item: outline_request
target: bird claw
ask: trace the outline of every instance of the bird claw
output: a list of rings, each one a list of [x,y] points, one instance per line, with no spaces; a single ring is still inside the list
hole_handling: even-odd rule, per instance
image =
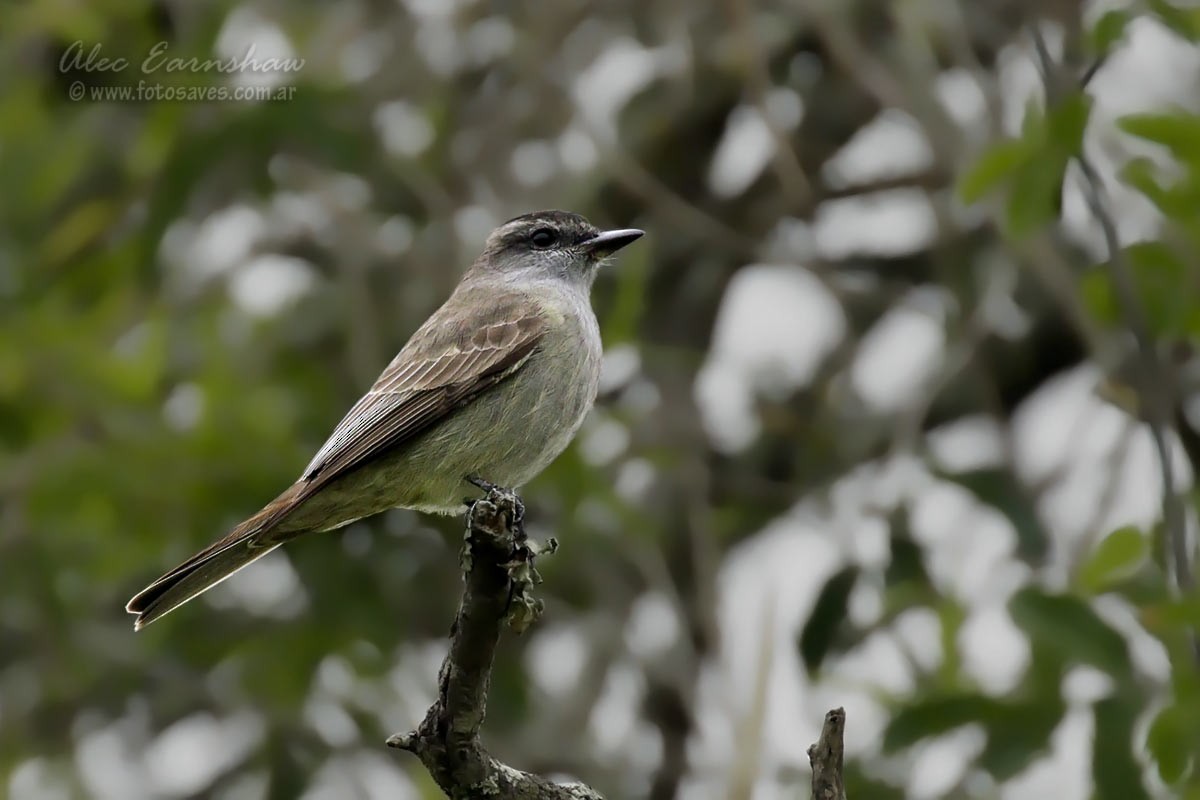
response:
[[[545,603],[532,596],[532,588],[543,581],[535,566],[537,556],[556,552],[559,543],[552,537],[542,545],[529,539],[524,528],[525,507],[520,498],[514,491],[500,487],[477,476],[470,476],[465,480],[487,493],[483,498],[468,499],[468,538],[472,529],[470,515],[477,502],[484,501],[495,509],[489,512],[506,514],[511,538],[511,550],[508,559],[499,565],[507,572],[509,580],[509,594],[505,618],[512,629],[519,633],[524,632],[542,613]],[[471,549],[469,544],[462,550],[462,564],[465,571],[469,571],[471,563]]]
[[[513,490],[501,487],[476,475],[469,475],[464,479],[469,483],[477,487],[486,493],[484,498],[465,498],[464,501],[469,511],[479,499],[486,499],[501,508],[510,508],[510,525],[515,538],[524,540],[526,535],[524,529],[525,507],[523,502],[517,493]]]
[[[467,482],[488,493],[492,492],[500,488],[496,485],[476,475],[468,475],[465,479]]]

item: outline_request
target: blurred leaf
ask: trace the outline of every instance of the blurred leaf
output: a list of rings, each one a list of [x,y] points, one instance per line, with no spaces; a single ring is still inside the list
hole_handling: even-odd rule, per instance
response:
[[[990,192],[998,188],[1034,155],[1034,150],[1027,141],[1019,139],[1010,139],[993,144],[979,156],[958,182],[958,195],[963,202],[970,204],[977,202]]]
[[[1061,207],[1061,189],[1068,162],[1068,157],[1051,150],[1046,150],[1039,153],[1014,176],[1006,208],[1005,223],[1008,234],[1019,239],[1034,233],[1059,218]]]
[[[1136,189],[1161,208],[1161,200],[1164,193],[1159,183],[1156,164],[1150,159],[1145,157],[1134,157],[1121,166],[1118,177],[1128,185]]]
[[[1135,527],[1127,526],[1112,532],[1101,541],[1080,571],[1079,580],[1082,586],[1092,592],[1103,591],[1114,583],[1128,577],[1138,570],[1146,560],[1148,553],[1148,544],[1147,537]]]
[[[1027,701],[1015,702],[995,699],[971,692],[933,697],[919,700],[897,711],[884,733],[883,750],[893,752],[913,745],[927,738],[938,736],[968,724],[979,724],[985,731],[989,739],[980,758],[981,764],[999,780],[1005,780],[1027,767],[1030,761],[1048,748],[1050,736],[1061,720],[1065,709],[1058,695]]]
[[[844,783],[847,797],[861,797],[873,800],[906,800],[908,795],[902,786],[895,786],[885,782],[878,776],[864,774],[864,770],[857,761],[847,760],[845,766]],[[805,775],[804,782],[808,781],[809,776]]]
[[[1115,695],[1101,700],[1094,705],[1096,730],[1093,739],[1093,771],[1095,796],[1101,800],[1137,800],[1148,796],[1142,780],[1142,771],[1134,756],[1133,749],[1133,728],[1141,707],[1141,697],[1119,692]]]
[[[982,469],[958,473],[938,472],[939,477],[957,484],[970,492],[980,502],[991,507],[1006,517],[1015,528],[1018,539],[1018,551],[1022,557],[1031,560],[1040,560],[1046,553],[1049,539],[1028,493],[1018,482],[1009,470],[994,468]]]
[[[799,644],[802,658],[810,675],[818,670],[835,639],[846,617],[849,597],[857,580],[859,569],[855,566],[847,566],[828,579],[817,598],[811,614],[802,631]]]
[[[1123,182],[1136,189],[1168,217],[1177,221],[1190,222],[1194,220],[1196,207],[1200,202],[1200,186],[1194,176],[1182,179],[1174,184],[1164,184],[1159,174],[1159,167],[1149,158],[1140,157],[1129,160],[1118,173]]]
[[[1062,156],[1076,156],[1081,152],[1083,138],[1090,115],[1092,105],[1089,95],[1080,91],[1070,95],[1059,102],[1046,117],[1046,127],[1048,144]]]
[[[1136,291],[1135,299],[1147,312],[1152,331],[1156,336],[1185,337],[1200,329],[1200,292],[1190,287],[1200,288],[1200,275],[1167,244],[1157,241],[1142,241],[1124,248],[1124,256],[1130,265]],[[1125,317],[1122,306],[1106,271],[1096,268],[1084,274],[1080,281],[1081,296],[1089,311],[1102,321],[1112,324],[1121,323]]]
[[[911,746],[926,738],[937,736],[965,725],[980,721],[996,712],[996,701],[976,693],[956,693],[917,700],[898,710],[885,729],[882,748],[885,753],[891,753]]]
[[[1123,38],[1127,27],[1132,18],[1131,14],[1125,9],[1110,9],[1101,16],[1088,32],[1088,43],[1092,53],[1099,54],[1106,54]]]
[[[1163,23],[1174,32],[1186,39],[1193,42],[1200,40],[1200,8],[1192,7],[1184,7],[1162,0],[1148,0],[1148,6]]]
[[[1200,737],[1195,729],[1196,712],[1191,713],[1190,717],[1180,705],[1171,705],[1163,708],[1151,724],[1147,734],[1146,746],[1156,763],[1161,779],[1169,785],[1174,784],[1182,778],[1190,763],[1200,751]]]
[[[1099,321],[1112,325],[1120,321],[1121,315],[1109,276],[1101,267],[1095,267],[1083,274],[1080,279],[1079,286],[1081,299],[1088,312]]]
[[[1039,98],[1031,95],[1026,103],[1021,125],[1021,138],[1032,145],[1041,146],[1045,141],[1045,114]]]
[[[1089,664],[1106,672],[1121,684],[1128,683],[1132,677],[1131,663],[1127,644],[1124,638],[1102,621],[1085,601],[1072,595],[1052,595],[1033,588],[1026,588],[1018,592],[1010,602],[1009,609],[1015,623],[1029,634],[1034,641],[1055,653],[1065,662]]]
[[[980,721],[989,737],[979,760],[981,765],[998,781],[1004,781],[1026,769],[1035,758],[1049,750],[1051,736],[1061,721],[1066,709],[1057,693],[1036,700],[1011,703],[997,703],[993,712]]]
[[[1142,619],[1148,627],[1154,628],[1164,625],[1173,627],[1184,626],[1193,626],[1200,627],[1200,597],[1192,596],[1142,607]]]
[[[967,203],[977,200],[1007,179],[1009,188],[1005,213],[1006,228],[1010,235],[1020,238],[1036,231],[1058,218],[1061,212],[1062,185],[1070,159],[1079,153],[1091,110],[1091,100],[1084,92],[1077,92],[1066,98],[1047,113],[1032,99],[1027,105],[1020,139],[1000,142],[985,152],[959,183],[959,195]]]
[[[913,539],[909,524],[909,509],[901,504],[888,516],[891,556],[885,570],[885,583],[889,588],[906,583],[914,583],[923,588],[930,587],[931,583],[923,562],[923,550]]]
[[[1126,115],[1117,120],[1118,127],[1129,134],[1165,147],[1176,158],[1185,163],[1200,164],[1200,116],[1181,110],[1170,113],[1146,113]]]
[[[112,202],[105,200],[97,200],[81,204],[68,213],[65,218],[44,241],[43,256],[50,265],[57,265],[74,257],[84,248],[94,244],[115,221],[117,210]]]
[[[1193,270],[1164,243],[1155,241],[1133,243],[1124,250],[1132,267],[1140,301],[1150,317],[1153,332],[1160,335],[1172,333],[1186,335],[1191,329],[1197,313],[1196,292],[1189,290],[1197,284]]]
[[[966,610],[958,603],[948,598],[944,598],[937,604],[937,612],[940,625],[940,642],[943,658],[937,675],[944,685],[953,686],[960,680],[961,657],[958,645],[958,638],[967,616]]]

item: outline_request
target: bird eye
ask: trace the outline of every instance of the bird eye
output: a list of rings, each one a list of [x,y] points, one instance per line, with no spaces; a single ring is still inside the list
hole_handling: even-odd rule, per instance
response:
[[[536,230],[531,234],[530,239],[531,243],[537,248],[542,249],[546,249],[556,244],[558,240],[557,234],[553,229],[544,227]]]

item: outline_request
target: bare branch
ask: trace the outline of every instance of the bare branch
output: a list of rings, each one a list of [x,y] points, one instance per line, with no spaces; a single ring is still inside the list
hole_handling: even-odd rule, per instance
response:
[[[521,632],[540,614],[541,605],[529,592],[540,579],[532,565],[539,549],[525,538],[520,523],[523,512],[520,500],[510,491],[492,488],[485,498],[474,503],[467,515],[468,528],[463,556],[465,585],[462,601],[451,631],[451,646],[439,672],[439,696],[415,731],[390,737],[387,745],[416,754],[440,788],[453,800],[486,797],[496,800],[604,800],[600,794],[581,783],[555,784],[544,778],[509,767],[489,755],[480,742],[479,729],[484,719],[493,660],[502,627],[506,622]]]
[[[1080,79],[1080,84],[1081,88],[1087,88],[1096,75],[1104,66],[1107,62],[1109,54],[1105,53],[1096,58],[1086,69]]]
[[[843,775],[844,747],[843,739],[846,718],[844,709],[839,707],[826,713],[820,737],[807,751],[813,773],[812,780],[812,800],[846,800]]]

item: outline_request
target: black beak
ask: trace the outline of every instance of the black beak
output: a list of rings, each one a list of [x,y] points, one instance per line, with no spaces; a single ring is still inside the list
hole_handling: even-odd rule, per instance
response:
[[[619,229],[603,232],[590,239],[583,242],[582,247],[594,255],[601,257],[612,254],[640,238],[644,235],[644,231],[637,229]]]

